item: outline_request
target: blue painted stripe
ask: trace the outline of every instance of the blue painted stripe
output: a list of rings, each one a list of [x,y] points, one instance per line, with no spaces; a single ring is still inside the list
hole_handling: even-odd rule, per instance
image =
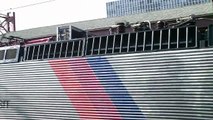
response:
[[[108,93],[124,120],[136,119],[137,120],[143,120],[145,119],[143,114],[128,92],[128,91],[125,87],[122,82],[119,78],[115,71],[114,71],[112,67],[106,58],[102,57],[91,57],[87,59],[87,60],[90,65],[95,73],[96,77],[100,80],[101,83],[104,87],[106,91],[106,93]],[[119,93],[118,91],[119,89]]]

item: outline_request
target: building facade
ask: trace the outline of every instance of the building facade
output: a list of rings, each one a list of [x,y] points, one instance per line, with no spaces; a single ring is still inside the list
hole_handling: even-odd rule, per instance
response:
[[[150,12],[155,11],[170,9],[175,8],[179,8],[187,6],[202,4],[209,3],[213,1],[211,0],[116,0],[118,1],[114,1],[106,3],[107,13],[107,17],[112,17],[123,16],[133,14]]]

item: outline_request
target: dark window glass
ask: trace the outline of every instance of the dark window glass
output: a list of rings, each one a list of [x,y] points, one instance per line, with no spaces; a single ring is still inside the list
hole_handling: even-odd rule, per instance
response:
[[[5,50],[0,50],[0,60],[3,60],[4,58],[4,56]]]
[[[177,29],[171,29],[170,43],[170,48],[177,48]]]
[[[102,37],[101,38],[101,43],[100,50],[101,48],[100,53],[101,54],[105,54],[106,46],[106,36]]]
[[[194,27],[189,27],[188,30],[188,47],[195,47],[195,46],[196,40],[195,42],[196,28]]]
[[[152,38],[152,31],[147,31],[149,32],[146,32],[145,45],[145,50],[151,50],[151,46]]]
[[[29,49],[28,60],[32,60],[32,57],[34,46],[30,46]]]
[[[107,49],[107,53],[112,53],[113,46],[113,42],[114,36],[108,36],[108,40]]]
[[[93,52],[93,54],[98,54],[99,45],[100,39],[100,37],[96,37],[95,40]]]
[[[160,43],[160,31],[154,31],[154,37],[153,46],[153,50],[155,50],[159,49]]]
[[[44,45],[40,45],[40,46],[39,50],[40,48],[39,53],[38,59],[42,59],[44,49]]]
[[[105,54],[106,46],[106,36],[102,37],[101,38],[101,47],[100,54]]]
[[[72,53],[73,41],[70,41],[68,44],[67,53],[66,57],[71,57]]]
[[[78,51],[79,53],[78,49],[79,51],[78,47],[79,49],[79,41],[74,41],[74,47],[73,56],[78,56]]]
[[[138,51],[142,51],[143,49],[143,44],[144,36],[144,32],[139,32],[138,35],[137,50]]]
[[[59,58],[60,55],[61,43],[56,43],[56,49],[55,54],[55,58]]]
[[[83,43],[85,41],[82,40],[78,42],[80,42],[79,48],[77,49],[79,49],[78,52],[78,56],[82,56]]]
[[[50,51],[49,58],[53,58],[54,56],[55,48],[55,44],[51,44],[50,47]]]
[[[186,46],[186,28],[180,28],[179,31],[179,48],[185,48]]]
[[[33,59],[37,59],[38,55],[39,46],[33,46],[35,47],[34,50]]]
[[[114,53],[118,53],[120,50],[120,45],[121,39],[121,35],[116,35],[115,38],[116,36],[115,40],[114,51]]]
[[[27,60],[28,53],[29,51],[29,47],[26,47],[25,56],[25,60]]]
[[[86,49],[87,47],[86,54],[87,55],[91,55],[92,54],[92,50],[93,38],[89,38],[87,42],[87,46]]]
[[[122,48],[121,52],[127,52],[128,40],[128,38],[129,34],[123,34]]]
[[[167,28],[166,30],[162,30],[162,49],[168,49],[168,32],[169,32]]]
[[[45,47],[44,55],[44,59],[48,58],[49,49],[50,45],[48,44],[46,44]]]
[[[67,42],[65,42],[63,43],[62,44],[61,57],[65,57],[66,53],[67,46]]]
[[[131,33],[130,36],[130,45],[129,43],[130,47],[129,45],[129,51],[135,51],[136,37],[136,33]]]
[[[17,49],[9,49],[6,51],[6,55],[5,59],[15,59],[17,54]]]

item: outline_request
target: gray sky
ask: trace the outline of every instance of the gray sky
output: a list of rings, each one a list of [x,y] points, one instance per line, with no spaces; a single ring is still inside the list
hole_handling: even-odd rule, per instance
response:
[[[8,12],[16,12],[16,24],[17,30],[21,30],[26,29],[38,27],[66,23],[80,21],[93,19],[102,18],[106,17],[106,2],[110,1],[114,1],[112,0],[17,0],[5,0],[0,0],[1,5],[0,9],[0,13],[5,14]],[[39,2],[44,2],[47,1],[51,1],[46,3],[34,5],[31,4],[41,3]],[[29,7],[24,7],[22,6],[27,6]],[[29,5],[33,5],[32,6],[28,6]]]

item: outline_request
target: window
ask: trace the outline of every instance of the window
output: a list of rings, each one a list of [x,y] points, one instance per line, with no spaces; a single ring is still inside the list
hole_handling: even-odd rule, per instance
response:
[[[56,43],[55,53],[53,54],[55,54],[54,57],[55,58],[59,58],[61,53],[60,54],[61,50],[61,47],[62,43]]]
[[[48,44],[45,45],[44,54],[44,59],[47,59],[49,54],[50,45]]]
[[[102,37],[101,38],[100,50],[100,54],[105,54],[106,49],[106,45],[107,39],[106,41],[107,37],[105,36],[104,36]]]
[[[114,35],[112,36],[108,36],[108,40],[107,49],[107,53],[112,53],[113,49],[112,51],[113,47],[113,45]]]
[[[91,55],[92,53],[92,51],[93,47],[92,49],[93,42],[93,38],[89,38],[87,42],[87,46],[86,55]]]
[[[177,29],[175,28],[176,29],[171,29],[170,42],[170,48],[177,48]]]
[[[67,48],[68,43],[67,42],[63,42],[65,43],[62,43],[61,54],[60,58],[61,57],[65,57],[66,56]]]
[[[17,49],[8,49],[6,53],[6,55],[5,59],[15,59],[17,55]]]
[[[5,50],[0,50],[0,60],[3,60],[4,58]]]
[[[196,27],[189,27],[188,30],[188,44],[187,42],[189,48],[190,47],[196,47],[196,41],[197,43],[196,38],[196,34],[197,30],[196,32]]]
[[[44,45],[40,45],[39,49],[38,58],[38,59],[42,59],[44,50]]]
[[[73,41],[69,42],[68,42],[67,55],[66,53],[65,57],[71,57],[72,55],[73,42]]]
[[[56,46],[54,42],[54,44],[50,44],[49,59],[50,58],[54,58],[55,48]]]
[[[160,48],[160,31],[154,31],[153,45],[153,49],[156,50]]]
[[[121,40],[121,35],[116,35],[115,38],[116,36],[114,46],[114,53],[116,53],[120,52],[120,48]]]
[[[34,46],[30,46],[29,48],[28,46],[28,53],[27,60],[32,60],[32,56],[34,48]]]
[[[162,31],[162,38],[161,49],[168,49],[169,45],[168,44],[169,40],[168,42],[169,34],[169,30],[167,29],[163,30]]]
[[[137,48],[138,51],[142,51],[143,50],[143,46],[144,36],[144,32],[139,32],[138,35]]]
[[[179,43],[178,43],[180,48],[185,48],[186,46],[186,28],[184,27],[185,28],[180,28],[179,31]]]
[[[151,50],[152,36],[152,31],[148,31],[146,32],[145,43],[145,50]]]
[[[129,43],[128,42],[129,46],[128,47],[130,48],[128,48],[130,52],[131,51],[135,51],[136,39],[136,33],[131,33],[130,36],[130,40],[128,41]]]
[[[24,60],[27,60],[27,57],[29,53],[29,47],[26,47],[26,50],[24,54],[26,54],[24,56]]]
[[[93,55],[94,54],[98,54],[99,47],[100,41],[100,37],[96,37],[94,43]]]
[[[74,41],[74,47],[73,52],[73,56],[79,56],[79,53],[80,41]]]
[[[128,40],[129,34],[123,34],[122,46],[121,51],[122,52],[127,52],[128,42]]]
[[[33,53],[33,59],[37,59],[38,58],[38,54],[39,46],[34,46],[34,52],[33,50],[34,55]]]

